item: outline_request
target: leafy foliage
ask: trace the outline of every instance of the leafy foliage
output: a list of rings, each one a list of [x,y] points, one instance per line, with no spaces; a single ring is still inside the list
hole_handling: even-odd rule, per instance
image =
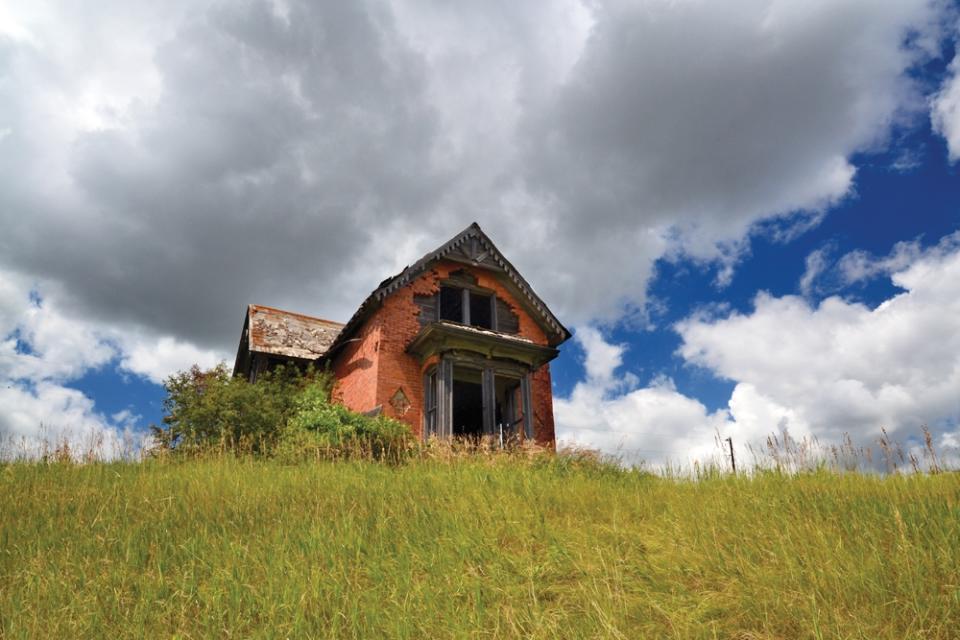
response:
[[[407,451],[412,443],[412,434],[404,423],[382,416],[368,416],[351,411],[342,405],[331,401],[329,388],[323,385],[312,384],[305,387],[295,399],[295,409],[281,440],[279,451],[285,457],[321,457],[368,456],[378,459],[385,457],[397,459]]]
[[[361,454],[377,458],[402,455],[412,437],[406,424],[383,417],[370,417],[356,413],[331,400],[332,378],[327,374],[308,369],[304,372],[295,367],[280,367],[259,377],[256,383],[232,376],[222,364],[207,371],[195,367],[171,376],[165,383],[166,390],[164,427],[151,427],[159,450],[190,454],[217,449],[265,455],[279,454],[286,458],[333,457]]]

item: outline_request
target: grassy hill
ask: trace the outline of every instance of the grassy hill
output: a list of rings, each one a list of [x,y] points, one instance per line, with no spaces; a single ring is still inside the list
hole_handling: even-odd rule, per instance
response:
[[[566,460],[478,457],[455,460],[415,460],[397,467],[367,462],[283,463],[226,457],[195,461],[73,465],[22,463],[0,465],[0,638],[144,637],[549,638],[957,638],[960,623],[960,475],[952,473],[882,477],[824,472],[794,476],[763,474],[753,478],[715,475],[697,480],[670,479]]]

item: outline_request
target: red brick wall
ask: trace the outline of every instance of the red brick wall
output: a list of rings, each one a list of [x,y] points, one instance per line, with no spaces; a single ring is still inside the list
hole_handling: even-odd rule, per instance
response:
[[[439,290],[439,283],[453,271],[466,270],[476,277],[479,286],[495,291],[498,296],[508,303],[519,318],[519,335],[544,346],[549,342],[541,327],[526,314],[513,296],[491,273],[481,269],[474,269],[455,262],[441,261],[408,285],[390,295],[364,325],[356,337],[363,338],[360,342],[349,344],[334,362],[333,371],[339,381],[337,394],[348,408],[364,411],[381,404],[385,414],[407,422],[417,435],[421,435],[423,393],[422,382],[424,371],[436,362],[427,362],[422,367],[416,358],[406,353],[405,348],[420,331],[419,309],[412,299],[415,294],[432,294]],[[554,441],[554,426],[549,365],[545,365],[534,373],[532,388],[535,433],[536,441],[545,443]],[[389,402],[398,389],[402,389],[411,405],[400,416]],[[372,365],[365,368],[356,365],[365,359],[372,361]]]
[[[332,362],[332,371],[337,380],[333,397],[352,410],[363,412],[374,408],[377,404],[376,394],[379,359],[380,327],[379,322],[368,322],[352,337],[358,340],[346,344],[339,355]]]
[[[552,398],[552,384],[549,363],[546,363],[533,373],[531,390],[534,418],[534,437],[537,443],[555,442],[555,431]]]

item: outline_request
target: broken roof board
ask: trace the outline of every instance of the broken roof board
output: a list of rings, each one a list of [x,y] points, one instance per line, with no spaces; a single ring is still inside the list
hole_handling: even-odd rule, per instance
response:
[[[264,306],[250,304],[248,308],[249,344],[249,351],[300,359],[313,360],[324,354],[334,342],[344,325],[340,323]]]

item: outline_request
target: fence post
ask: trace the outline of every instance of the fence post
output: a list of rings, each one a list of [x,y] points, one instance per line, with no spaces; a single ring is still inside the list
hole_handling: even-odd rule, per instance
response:
[[[732,437],[725,438],[729,445],[729,452],[732,470],[733,473],[736,474],[736,468],[734,450],[733,446]]]

